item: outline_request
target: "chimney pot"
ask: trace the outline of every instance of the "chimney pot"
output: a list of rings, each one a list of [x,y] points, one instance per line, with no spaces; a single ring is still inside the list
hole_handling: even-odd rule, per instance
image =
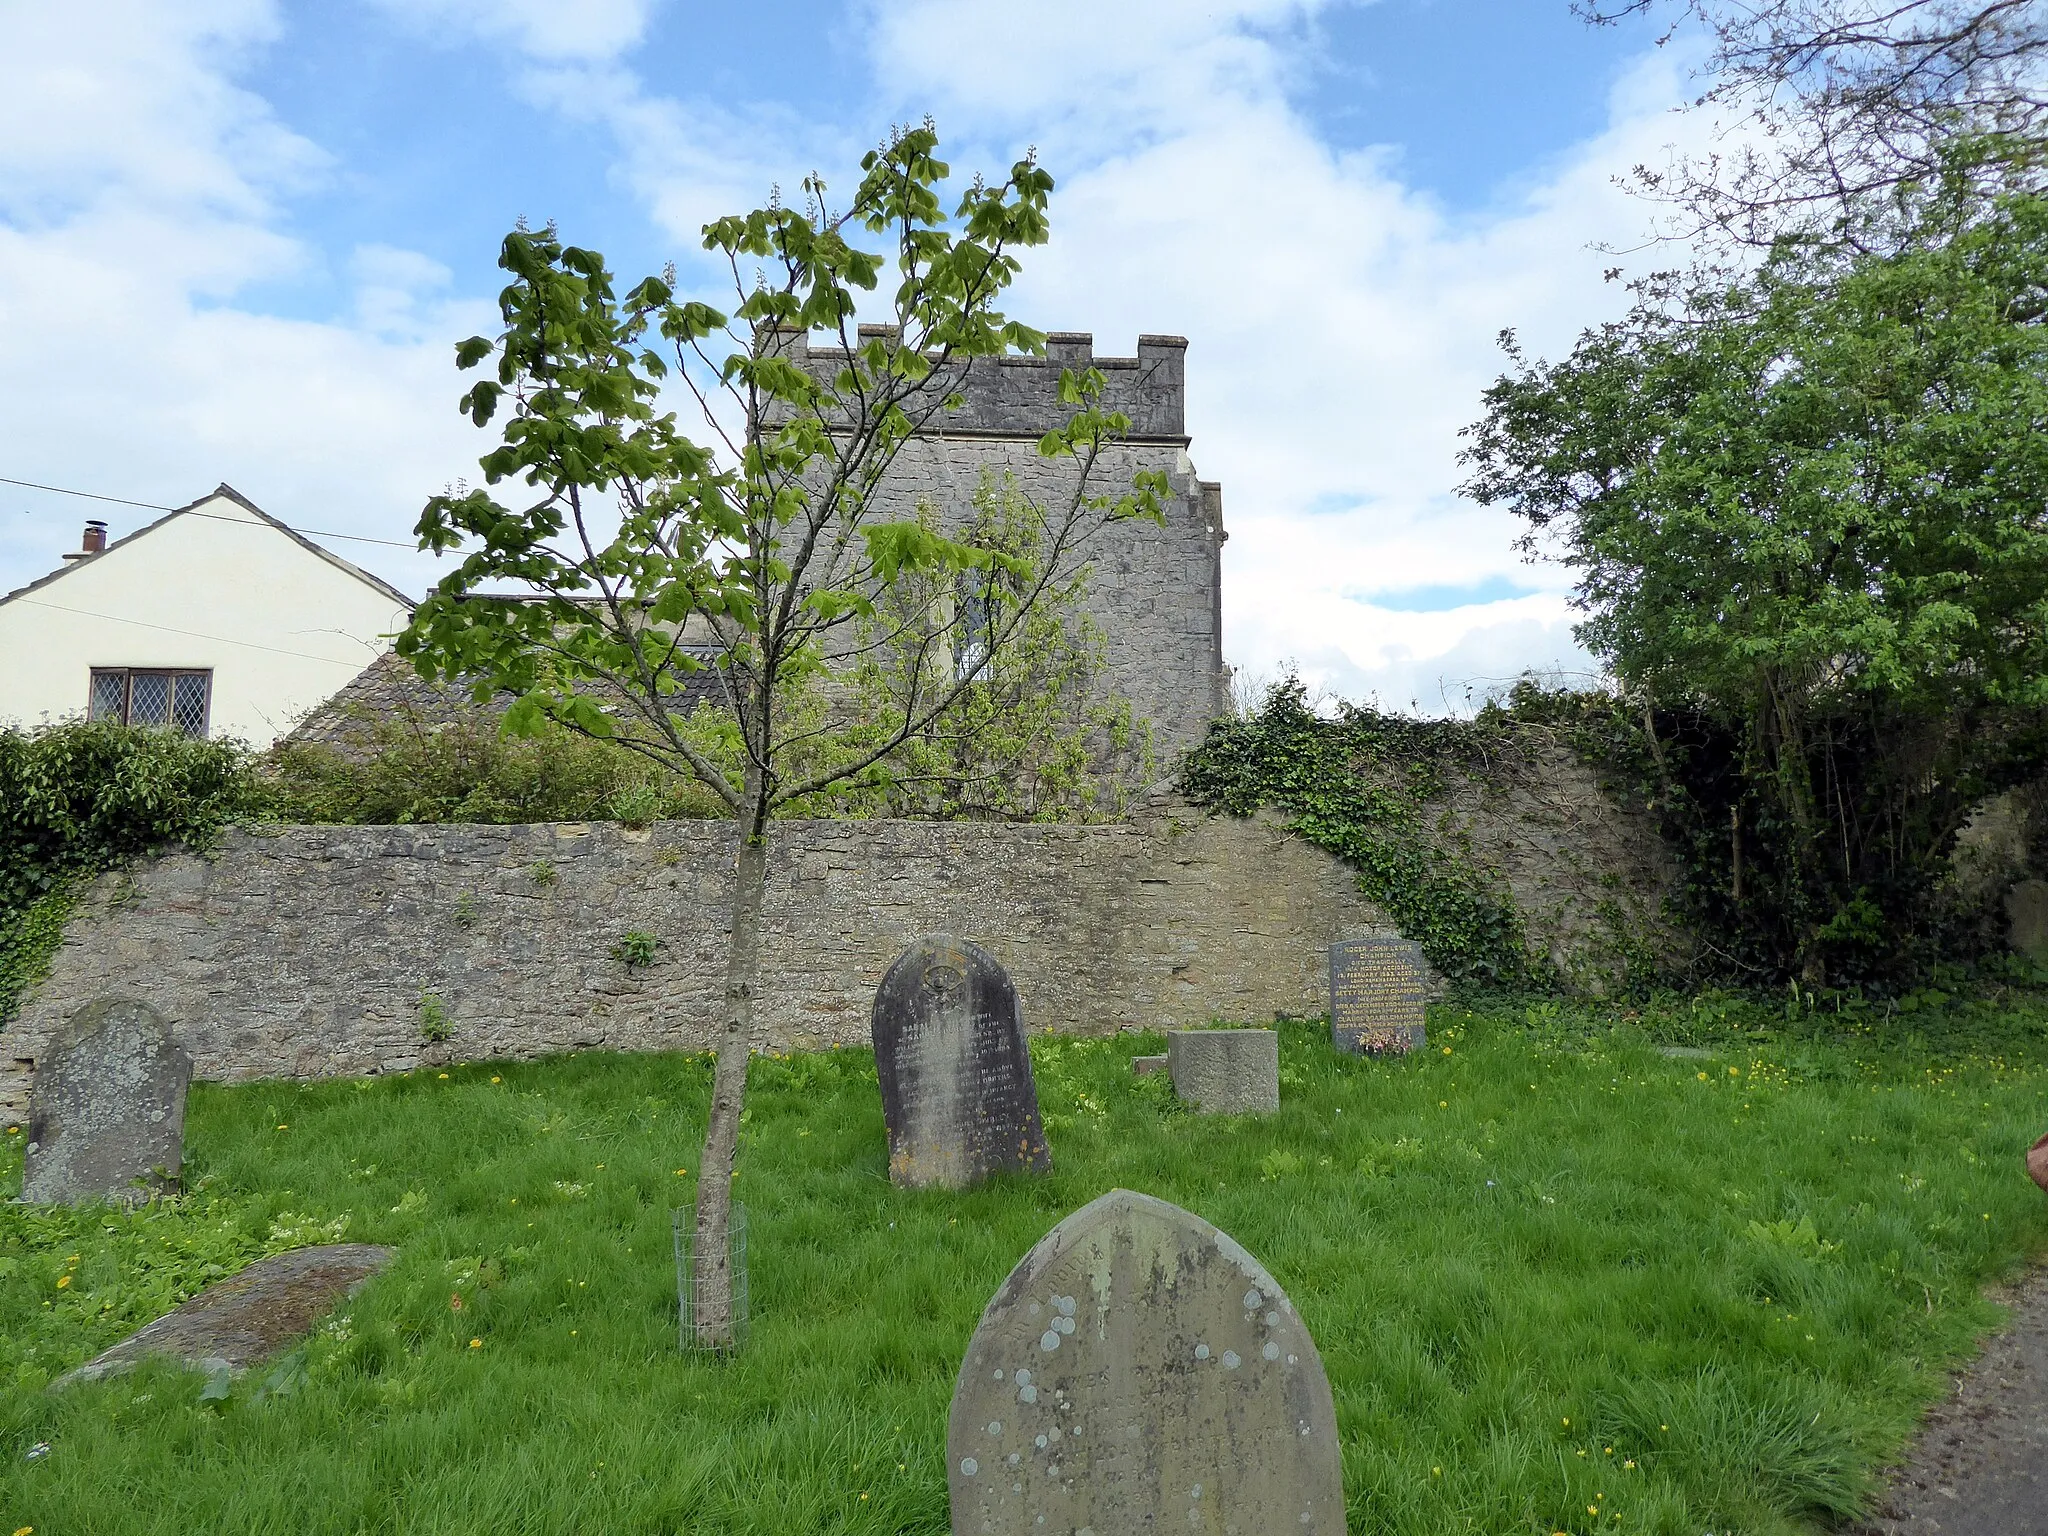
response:
[[[82,553],[93,554],[103,551],[106,546],[107,525],[103,520],[87,520],[83,534]]]

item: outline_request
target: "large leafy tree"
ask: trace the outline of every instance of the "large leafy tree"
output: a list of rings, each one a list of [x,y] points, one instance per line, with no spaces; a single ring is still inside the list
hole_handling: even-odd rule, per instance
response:
[[[1071,585],[1092,532],[1111,519],[1160,515],[1161,475],[1098,491],[1098,456],[1130,423],[1096,407],[1104,382],[1094,369],[1061,374],[1068,419],[1038,444],[1065,471],[1059,495],[1024,501],[1030,540],[990,541],[886,508],[880,491],[906,441],[959,404],[963,371],[974,359],[1042,349],[1043,337],[997,309],[1024,249],[1045,242],[1051,177],[1029,157],[998,183],[975,182],[950,209],[941,198],[949,172],[929,122],[868,153],[850,203],[832,212],[819,179],[806,180],[804,209],[770,205],[706,225],[703,242],[731,279],[730,310],[677,296],[672,277],[649,277],[620,297],[601,257],[546,232],[516,231],[503,242],[502,334],[461,344],[458,363],[496,365],[461,401],[479,425],[503,417],[503,443],[481,461],[489,485],[524,488],[510,504],[487,488],[433,497],[418,522],[424,547],[463,552],[397,645],[423,673],[517,696],[505,722],[515,732],[549,719],[700,779],[734,814],[736,842],[725,1002],[695,1211],[697,1336],[709,1348],[733,1343],[730,1188],[754,1026],[770,821],[779,809],[859,780],[956,709],[983,669],[930,663],[937,656],[991,656],[1025,635],[1040,600]],[[820,677],[860,654],[898,654],[900,687],[842,732],[813,706]],[[706,733],[682,701],[708,670],[723,702],[723,728]],[[826,366],[792,355],[795,336],[831,332],[843,351]],[[860,331],[855,308],[888,279],[885,328]],[[692,438],[663,403],[687,396],[704,428]],[[962,603],[957,594],[995,587],[1002,603]],[[526,601],[488,600],[509,585]]]
[[[1529,548],[1556,552],[1580,574],[1581,636],[1644,708],[1668,801],[1691,817],[1697,848],[1719,827],[1718,910],[1753,964],[1814,979],[1894,968],[1910,955],[1956,832],[1983,796],[2041,770],[2048,687],[2048,202],[2024,196],[1987,207],[1930,209],[1900,250],[1882,258],[1787,244],[1748,279],[1676,292],[1647,288],[1627,318],[1587,333],[1561,363],[1530,362],[1507,339],[1515,367],[1486,394],[1486,415],[1470,432],[1471,494],[1526,518]],[[1692,774],[1660,751],[1658,723],[1692,731]]]

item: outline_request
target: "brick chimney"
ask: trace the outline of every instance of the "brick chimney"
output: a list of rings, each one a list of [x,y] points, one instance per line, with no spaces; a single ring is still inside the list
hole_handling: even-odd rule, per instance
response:
[[[107,526],[104,520],[87,520],[83,533],[82,546],[79,551],[65,554],[63,558],[67,560],[82,559],[103,551],[107,543]]]

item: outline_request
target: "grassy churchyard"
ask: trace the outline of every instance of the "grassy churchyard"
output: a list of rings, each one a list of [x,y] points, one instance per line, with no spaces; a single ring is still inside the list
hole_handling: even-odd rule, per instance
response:
[[[730,1363],[679,1353],[669,1210],[690,1203],[710,1068],[704,1057],[592,1055],[367,1080],[195,1087],[187,1132],[189,1195],[138,1211],[0,1206],[0,1380],[7,1380],[0,1527],[67,1533],[337,1533],[944,1532],[946,1405],[975,1319],[1011,1266],[1057,1219],[1113,1186],[1186,1205],[1244,1242],[1284,1284],[1316,1338],[1335,1390],[1353,1532],[1797,1532],[1852,1511],[1952,1367],[1999,1315],[1979,1291],[2048,1244],[2048,1205],[2021,1172],[2022,1149],[2048,1124],[2048,1005],[1959,1005],[1923,998],[1924,1030],[1897,1014],[1873,1029],[1697,1003],[1647,1013],[1493,1001],[1433,1008],[1428,1052],[1382,1062],[1338,1056],[1319,1025],[1286,1025],[1277,1116],[1197,1117],[1127,1065],[1159,1037],[1031,1041],[1056,1171],[954,1194],[892,1188],[872,1054],[858,1049],[757,1060],[736,1187],[751,1216],[752,1338]],[[399,1262],[291,1354],[234,1382],[162,1367],[52,1394],[43,1383],[260,1253],[338,1237],[400,1246]],[[19,1135],[0,1169],[0,1194],[19,1187]],[[1690,1040],[1709,1056],[1660,1055],[1654,1041]]]

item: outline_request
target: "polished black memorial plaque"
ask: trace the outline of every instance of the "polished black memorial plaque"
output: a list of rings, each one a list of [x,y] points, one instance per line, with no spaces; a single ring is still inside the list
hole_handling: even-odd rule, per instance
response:
[[[1352,1054],[1402,1054],[1424,1045],[1428,971],[1418,943],[1388,936],[1370,936],[1337,942],[1330,947],[1330,1009],[1333,1044]]]

